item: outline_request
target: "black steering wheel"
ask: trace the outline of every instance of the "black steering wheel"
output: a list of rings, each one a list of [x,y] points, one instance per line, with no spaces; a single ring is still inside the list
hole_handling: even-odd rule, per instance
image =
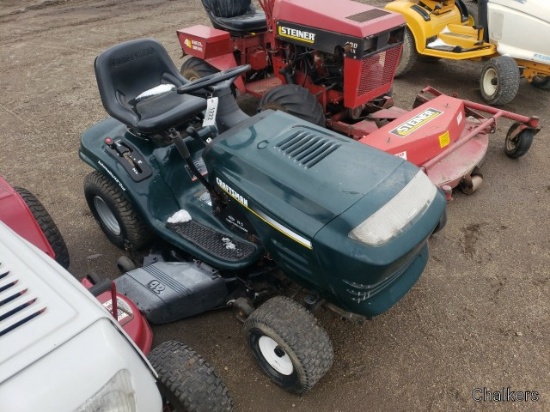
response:
[[[177,93],[180,94],[190,93],[199,89],[205,88],[212,85],[217,84],[229,79],[233,80],[239,75],[250,70],[251,66],[248,64],[231,68],[215,73],[209,75],[195,80],[181,86],[177,89]]]

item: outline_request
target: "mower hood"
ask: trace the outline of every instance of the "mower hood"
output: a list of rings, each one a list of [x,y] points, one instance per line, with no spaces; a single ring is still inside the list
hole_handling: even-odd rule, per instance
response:
[[[279,21],[300,26],[296,28],[292,27],[282,33],[277,33],[289,39],[297,39],[313,43],[317,32],[310,32],[298,29],[305,28],[328,30],[336,32],[341,36],[348,36],[356,38],[364,38],[376,35],[382,31],[391,30],[404,24],[404,19],[400,14],[389,12],[373,6],[350,0],[335,1],[331,0],[281,0],[275,2],[273,14]]]
[[[212,184],[226,193],[254,214],[269,216],[311,238],[324,226],[372,192],[376,193],[376,198],[368,202],[372,210],[363,210],[367,216],[393,197],[407,184],[418,169],[401,159],[316,126],[280,111],[274,112],[269,110],[261,113],[219,136],[204,152],[204,157]]]

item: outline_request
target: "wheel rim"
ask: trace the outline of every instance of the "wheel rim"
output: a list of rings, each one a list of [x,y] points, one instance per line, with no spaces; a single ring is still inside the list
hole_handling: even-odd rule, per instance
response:
[[[114,214],[102,198],[97,195],[94,199],[94,206],[101,221],[110,232],[117,236],[121,234],[120,226]]]
[[[286,375],[292,374],[294,368],[291,359],[277,343],[275,340],[267,336],[261,336],[258,342],[259,349],[262,355],[268,364],[279,373]]]
[[[496,70],[493,68],[488,68],[485,73],[483,79],[483,87],[484,91],[488,96],[492,96],[496,93],[498,85],[498,81],[497,74]]]
[[[506,149],[508,152],[512,152],[516,150],[517,146],[518,146],[519,136],[517,136],[513,138],[507,138],[505,141],[505,145]]]

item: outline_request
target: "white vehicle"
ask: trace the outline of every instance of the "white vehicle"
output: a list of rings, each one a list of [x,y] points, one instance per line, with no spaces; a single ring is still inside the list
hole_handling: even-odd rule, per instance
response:
[[[0,412],[61,412],[65,411],[130,412],[160,412],[172,408],[177,410],[194,411],[231,410],[233,406],[223,382],[200,356],[181,343],[172,341],[162,343],[150,353],[150,363],[110,314],[88,291],[50,257],[17,235],[0,221]]]

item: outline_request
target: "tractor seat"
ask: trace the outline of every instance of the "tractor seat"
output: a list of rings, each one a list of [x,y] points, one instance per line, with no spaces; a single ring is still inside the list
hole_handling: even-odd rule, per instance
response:
[[[108,114],[139,133],[146,134],[155,134],[179,126],[192,117],[206,108],[206,100],[195,96],[177,93],[175,89],[188,82],[177,70],[164,47],[158,42],[152,39],[139,39],[119,44],[105,51],[95,59],[95,72],[102,103]]]
[[[203,5],[214,27],[215,28],[227,31],[231,33],[238,34],[263,31],[267,31],[266,15],[261,11],[256,11],[255,7],[251,4],[251,0],[202,0]]]

